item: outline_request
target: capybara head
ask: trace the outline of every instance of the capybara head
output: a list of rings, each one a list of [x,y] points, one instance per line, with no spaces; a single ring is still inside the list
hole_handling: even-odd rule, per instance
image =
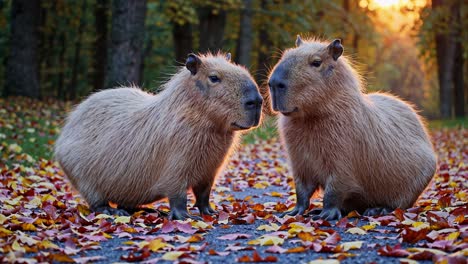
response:
[[[193,81],[196,88],[201,93],[204,107],[204,111],[214,122],[220,122],[231,130],[245,130],[256,126],[260,123],[262,104],[263,100],[259,92],[257,85],[247,70],[243,67],[230,62],[231,55],[229,53],[225,55],[221,54],[215,55],[208,54],[202,55],[189,54],[186,63],[186,67],[191,73],[191,82]]]
[[[309,41],[304,41],[298,36],[296,42],[296,47],[285,51],[282,56],[281,60],[277,63],[270,75],[269,84],[273,106],[273,109],[280,112],[285,115],[290,115],[315,108],[318,103],[322,102],[336,92],[337,88],[334,84],[341,78],[336,74],[340,69],[347,65],[340,65],[341,56],[343,52],[343,47],[340,40],[335,40],[330,43],[326,43],[313,40]]]

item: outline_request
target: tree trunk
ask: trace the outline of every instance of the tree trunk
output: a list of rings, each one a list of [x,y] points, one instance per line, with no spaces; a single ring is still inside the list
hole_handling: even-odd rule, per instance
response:
[[[97,0],[96,5],[94,11],[95,17],[95,21],[96,39],[94,43],[94,47],[95,51],[93,65],[94,70],[93,81],[93,90],[94,92],[104,88],[107,65],[107,57],[108,25],[108,15],[107,11],[109,6],[109,0]]]
[[[193,46],[193,32],[191,23],[186,22],[182,25],[178,24],[177,22],[173,22],[173,26],[172,31],[174,47],[175,55],[176,60],[177,64],[184,64],[188,54],[192,52]]]
[[[58,85],[57,89],[58,89],[57,93],[57,97],[60,99],[65,100],[65,86],[64,88],[65,82],[65,70],[66,66],[65,64],[66,44],[66,37],[65,32],[62,32],[59,38],[59,41],[61,48],[59,55],[59,61],[60,71],[58,75]]]
[[[111,48],[110,60],[108,64],[107,87],[114,87],[118,85],[126,85],[130,84],[141,85],[140,74],[145,28],[146,0],[136,0],[132,1],[118,0],[114,0],[112,10]]]
[[[461,36],[462,36],[461,5],[461,1],[457,1],[457,5],[456,7],[457,13],[455,17],[456,20],[457,36],[455,47],[455,53],[453,73],[454,83],[454,95],[455,117],[465,117],[465,104],[466,106],[465,97],[464,72],[464,59],[463,55],[464,53],[462,41]]]
[[[237,44],[237,48],[236,52],[237,58],[237,63],[244,65],[248,68],[250,67],[251,61],[252,43],[253,39],[252,18],[253,15],[252,10],[252,6],[253,0],[243,0],[244,7],[241,12],[240,19],[240,32]]]
[[[79,68],[82,39],[83,30],[85,25],[86,2],[87,1],[83,1],[82,3],[81,14],[80,24],[79,25],[77,34],[77,38],[75,42],[75,50],[72,69],[72,76],[70,90],[68,99],[73,100],[77,99],[76,98],[78,88],[77,85],[77,81]]]
[[[9,57],[7,62],[5,95],[21,95],[36,98],[40,98],[39,68],[38,61],[38,53],[40,37],[39,31],[40,19],[40,0],[13,0],[11,10],[11,26],[10,49]]]
[[[435,38],[438,70],[439,86],[439,101],[440,113],[442,118],[449,118],[452,116],[453,74],[454,63],[455,47],[455,43],[453,34],[450,30],[446,32],[437,32]],[[443,0],[433,0],[433,8],[435,9],[441,7],[445,4]]]
[[[219,10],[218,14],[213,14],[211,7],[203,7],[198,10],[199,18],[199,23],[200,41],[199,50],[202,52],[210,51],[215,52],[222,49],[222,45],[226,20],[226,12],[223,10]]]

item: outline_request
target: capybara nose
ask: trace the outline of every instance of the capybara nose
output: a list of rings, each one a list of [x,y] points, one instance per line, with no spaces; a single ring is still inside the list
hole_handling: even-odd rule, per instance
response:
[[[285,81],[281,79],[274,76],[271,76],[273,77],[269,80],[268,84],[270,88],[270,89],[274,90],[279,89],[286,89],[287,87],[287,85]]]
[[[244,103],[244,106],[246,110],[255,110],[262,106],[263,101],[262,97],[257,95],[256,96],[249,99]]]

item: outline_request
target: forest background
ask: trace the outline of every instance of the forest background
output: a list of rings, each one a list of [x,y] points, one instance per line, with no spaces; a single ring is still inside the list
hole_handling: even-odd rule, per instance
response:
[[[135,84],[157,93],[162,83],[183,64],[188,53],[220,50],[232,53],[234,60],[248,68],[260,84],[264,84],[268,71],[278,60],[283,50],[293,46],[297,34],[306,37],[317,37],[324,40],[339,38],[343,40],[346,55],[350,56],[365,78],[368,91],[389,91],[415,104],[425,117],[432,118],[466,117],[468,97],[467,87],[464,81],[467,75],[468,12],[466,2],[459,0],[307,0],[222,0],[218,1],[194,0],[153,1],[93,0],[74,1],[68,0],[0,0],[0,91],[3,96],[24,96],[42,99],[52,97],[62,100],[78,100],[94,91],[121,85]]]

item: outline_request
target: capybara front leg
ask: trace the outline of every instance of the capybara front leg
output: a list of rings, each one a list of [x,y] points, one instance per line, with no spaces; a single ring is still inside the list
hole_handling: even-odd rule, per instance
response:
[[[312,217],[315,220],[322,219],[330,221],[331,220],[336,220],[342,218],[341,208],[342,206],[343,200],[343,196],[344,196],[342,192],[338,191],[329,185],[327,185],[324,196],[323,201],[323,208],[320,214]]]
[[[180,194],[169,198],[170,208],[169,219],[172,220],[186,220],[184,219],[190,218],[196,220],[203,220],[200,218],[201,217],[190,215],[187,209],[187,195],[186,193],[184,194]]]
[[[295,180],[296,188],[296,205],[293,210],[286,212],[281,215],[281,217],[288,215],[292,216],[297,215],[303,215],[304,213],[308,208],[310,204],[310,198],[316,188],[316,184],[304,183],[304,181],[300,179],[296,178]]]
[[[211,215],[217,213],[217,211],[210,206],[209,202],[209,198],[211,190],[212,184],[210,183],[201,183],[201,184],[194,185],[192,189],[196,199],[195,207],[197,207],[198,208],[201,215]]]

